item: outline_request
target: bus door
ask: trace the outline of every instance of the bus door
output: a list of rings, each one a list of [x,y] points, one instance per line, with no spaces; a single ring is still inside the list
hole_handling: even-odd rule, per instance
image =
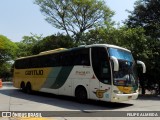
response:
[[[107,49],[103,47],[93,47],[91,51],[92,65],[93,71],[93,73],[94,71],[93,76],[90,82],[90,92],[91,92],[90,94],[92,98],[93,99],[97,98],[97,99],[105,101],[110,101],[111,97],[110,94],[111,96],[111,75],[109,61],[107,51]],[[94,96],[92,93],[92,92],[95,94]]]

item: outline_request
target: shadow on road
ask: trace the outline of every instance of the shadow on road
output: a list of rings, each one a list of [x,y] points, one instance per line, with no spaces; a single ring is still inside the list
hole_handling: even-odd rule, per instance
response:
[[[11,97],[21,99],[28,100],[34,102],[45,104],[56,106],[67,109],[76,110],[84,111],[87,110],[117,110],[117,111],[122,108],[128,107],[133,105],[134,104],[122,103],[118,103],[104,102],[100,101],[88,100],[85,104],[77,103],[74,97],[62,96],[55,95],[47,93],[39,92],[33,92],[33,94],[28,94],[24,93],[18,89],[16,89],[12,87],[8,87],[7,89],[0,89],[0,94],[6,95]]]
[[[160,101],[160,96],[156,95],[148,94],[144,95],[140,95],[138,96],[138,100],[147,100]]]

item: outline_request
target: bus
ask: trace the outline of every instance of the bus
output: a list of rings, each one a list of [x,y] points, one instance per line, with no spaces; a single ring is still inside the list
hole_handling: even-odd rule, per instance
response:
[[[29,93],[33,91],[37,91],[56,94],[57,95],[71,96],[75,97],[79,101],[84,101],[87,99],[114,102],[120,102],[138,98],[138,78],[136,68],[137,64],[141,64],[142,68],[144,74],[146,70],[145,64],[141,61],[135,61],[130,50],[118,46],[106,44],[94,44],[92,45],[87,45],[69,49],[63,48],[47,51],[42,52],[36,55],[25,57],[19,58],[15,61],[13,79],[13,83],[14,87],[19,88],[23,91]]]

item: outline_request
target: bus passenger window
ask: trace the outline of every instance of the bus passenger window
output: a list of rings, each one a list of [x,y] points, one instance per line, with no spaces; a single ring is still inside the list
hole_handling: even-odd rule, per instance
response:
[[[76,65],[81,65],[90,66],[89,52],[89,48],[85,48],[87,49],[83,49],[75,50],[73,53],[72,59],[73,57],[72,61],[73,59],[73,63],[71,64]]]
[[[110,68],[109,61],[107,61],[108,54],[107,53],[106,49],[102,47],[93,47],[92,50],[92,62],[93,70],[98,79],[103,83],[110,84],[111,84],[111,77]]]

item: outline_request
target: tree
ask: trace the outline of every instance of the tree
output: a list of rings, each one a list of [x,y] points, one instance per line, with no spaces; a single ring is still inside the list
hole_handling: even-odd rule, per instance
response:
[[[13,60],[15,59],[18,47],[17,47],[15,43],[14,43],[6,37],[2,35],[0,35],[0,78],[2,77],[6,77],[10,74],[10,70],[11,66]]]
[[[18,48],[15,44],[16,43],[14,43],[11,41],[6,37],[2,35],[0,35],[0,67],[4,62],[9,61],[14,59]]]
[[[12,75],[11,69],[12,63],[6,62],[4,63],[0,66],[0,78],[3,78],[3,81],[8,81],[12,79],[10,79]]]
[[[62,30],[66,30],[65,31],[69,37],[71,32],[73,36],[76,36],[76,42],[78,42],[81,36],[86,30],[93,29],[93,28],[109,24],[111,24],[111,18],[113,14],[113,12],[108,8],[103,0],[35,0],[35,3],[40,6],[40,9],[42,13],[46,16],[46,21],[55,27]]]
[[[109,28],[101,28],[93,30],[91,30],[84,35],[83,39],[82,44],[95,44],[100,43],[104,44],[104,43],[108,44],[112,44],[120,46],[127,48],[131,50],[135,57],[140,59],[148,56],[143,52],[147,52],[148,50],[148,46],[146,46],[147,40],[144,29],[139,27],[140,28],[131,28],[123,27],[117,28],[111,27]],[[143,56],[142,54],[143,53]]]
[[[100,27],[102,28],[98,28],[96,29],[90,30],[84,34],[83,35],[82,39],[79,44],[85,44],[83,45],[87,44],[85,45],[94,44],[106,44],[104,43],[109,44],[113,44],[118,45],[117,41],[116,41],[118,37],[117,34],[119,34],[118,29],[117,29],[113,27],[109,27],[105,28],[106,27]]]
[[[143,27],[145,31],[145,35],[147,36],[147,43],[144,45],[148,46],[148,50],[150,51],[150,54],[147,60],[146,59],[147,69],[148,73],[147,71],[146,77],[150,83],[147,85],[151,85],[151,81],[154,81],[154,84],[158,83],[159,85],[159,92],[160,90],[160,75],[159,77],[160,71],[160,33],[160,1],[158,0],[139,0],[135,3],[135,7],[133,11],[131,12],[129,17],[127,21],[126,19],[126,25],[130,28]]]
[[[44,38],[35,44],[32,49],[32,53],[34,54],[38,54],[43,51],[54,50],[52,49],[63,48],[70,48],[74,46],[76,44],[73,44],[73,40],[68,36],[67,36],[60,34],[56,34],[58,35],[54,35],[48,36]]]
[[[31,33],[31,36],[23,36],[22,41],[16,43],[19,48],[19,52],[17,53],[17,57],[22,57],[26,56],[33,55],[32,50],[33,46],[37,44],[39,41],[43,39],[42,35],[38,35],[34,34]]]
[[[130,27],[137,27],[139,26],[144,28],[146,32],[146,35],[151,36],[153,38],[160,38],[160,1],[158,0],[138,0],[135,4],[135,6],[134,11],[130,12],[130,14],[128,20],[127,19],[126,24]]]

